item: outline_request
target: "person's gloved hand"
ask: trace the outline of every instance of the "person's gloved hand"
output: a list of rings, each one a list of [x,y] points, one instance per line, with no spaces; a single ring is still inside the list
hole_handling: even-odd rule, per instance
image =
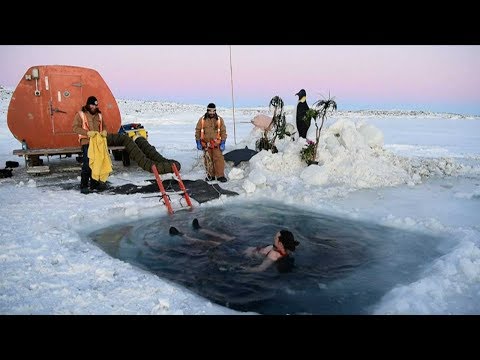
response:
[[[196,140],[197,148],[199,150],[203,150],[203,147],[201,143],[201,140]]]
[[[100,133],[102,137],[107,137],[107,132],[108,131],[104,130]]]
[[[220,151],[222,151],[222,153],[225,149],[225,140],[222,140],[219,147]]]
[[[87,135],[90,139],[92,137],[97,133],[95,131],[89,131],[88,130]]]

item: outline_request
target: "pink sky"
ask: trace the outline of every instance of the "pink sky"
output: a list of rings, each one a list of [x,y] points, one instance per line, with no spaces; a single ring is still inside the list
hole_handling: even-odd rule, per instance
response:
[[[380,109],[420,110],[480,115],[480,46],[425,46],[383,45],[379,46],[363,45],[351,46],[335,45],[331,46],[321,45],[302,46],[286,45],[231,46],[235,106],[267,106],[271,98],[276,95],[281,96],[286,105],[292,105],[298,100],[294,94],[303,87],[307,93],[307,100],[310,105],[330,93],[337,102],[339,110]],[[201,104],[215,103],[219,106],[232,107],[232,96],[230,68],[230,47],[223,45],[208,46],[198,45],[165,46],[161,45],[144,46],[110,45],[73,46],[1,45],[0,50],[0,85],[15,88],[27,69],[35,65],[72,65],[93,68],[100,73],[117,99],[139,99]]]

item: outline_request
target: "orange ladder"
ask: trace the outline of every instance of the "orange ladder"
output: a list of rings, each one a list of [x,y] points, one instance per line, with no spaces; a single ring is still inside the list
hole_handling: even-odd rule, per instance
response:
[[[162,181],[157,168],[154,163],[152,166],[152,171],[154,174],[165,205],[166,205],[169,214],[171,215],[174,213],[169,196],[166,192]],[[180,194],[184,197],[189,208],[192,209],[192,204],[188,193],[181,178],[180,174],[175,164],[172,162],[172,169],[174,173],[177,178],[178,183],[181,190]]]

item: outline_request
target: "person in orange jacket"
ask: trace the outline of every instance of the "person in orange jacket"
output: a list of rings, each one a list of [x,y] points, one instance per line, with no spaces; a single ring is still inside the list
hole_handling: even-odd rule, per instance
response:
[[[73,122],[73,132],[77,133],[82,150],[83,157],[82,162],[81,178],[80,189],[81,193],[86,194],[91,190],[103,190],[106,185],[92,178],[92,172],[89,164],[88,151],[90,139],[92,137],[98,132],[104,137],[107,137],[107,130],[105,122],[103,120],[98,101],[95,96],[89,96],[87,100],[86,105],[82,107],[80,111],[76,113]]]
[[[209,103],[207,107],[207,112],[197,121],[195,132],[195,137],[198,150],[204,150],[204,161],[207,174],[206,181],[210,181],[215,179],[221,182],[226,182],[227,180],[224,173],[225,167],[224,157],[222,152],[225,150],[225,144],[227,137],[226,127],[223,118],[216,113],[216,107],[214,103]]]

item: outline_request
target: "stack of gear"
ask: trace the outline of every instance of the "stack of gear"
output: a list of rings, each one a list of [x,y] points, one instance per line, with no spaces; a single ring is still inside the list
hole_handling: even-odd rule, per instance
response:
[[[135,139],[137,137],[142,137],[146,139],[148,139],[148,133],[140,123],[128,123],[130,124],[125,124],[121,126],[118,132],[120,134],[126,134],[130,137]]]
[[[0,169],[0,178],[5,178],[12,177],[13,168],[15,168],[19,166],[19,163],[14,161],[6,161],[5,169]]]

